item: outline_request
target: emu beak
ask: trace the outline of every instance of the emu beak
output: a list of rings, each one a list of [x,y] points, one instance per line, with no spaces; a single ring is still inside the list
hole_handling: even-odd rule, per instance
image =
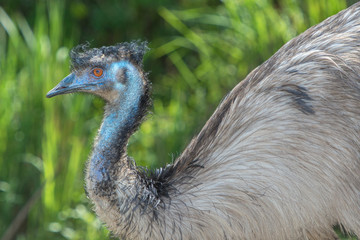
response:
[[[47,93],[46,97],[49,98],[53,97],[57,95],[65,94],[69,93],[74,92],[80,89],[80,85],[76,84],[76,83],[74,84],[75,80],[74,82],[75,78],[76,78],[74,73],[71,73],[61,81],[51,90]]]

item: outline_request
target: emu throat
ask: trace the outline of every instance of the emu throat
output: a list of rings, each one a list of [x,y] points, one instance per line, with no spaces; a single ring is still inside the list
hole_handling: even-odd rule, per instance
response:
[[[116,72],[122,69],[126,69],[125,73],[126,85],[119,82],[115,84],[114,89],[117,97],[112,100],[112,102],[108,102],[106,106],[104,119],[94,145],[94,147],[88,167],[88,175],[90,179],[94,184],[93,187],[100,186],[106,187],[106,182],[113,181],[116,176],[113,170],[122,157],[126,155],[126,148],[128,139],[136,126],[142,112],[140,109],[141,97],[143,94],[143,81],[140,74],[134,66],[130,63],[122,60],[121,62],[113,63],[112,69],[114,76],[116,76]]]

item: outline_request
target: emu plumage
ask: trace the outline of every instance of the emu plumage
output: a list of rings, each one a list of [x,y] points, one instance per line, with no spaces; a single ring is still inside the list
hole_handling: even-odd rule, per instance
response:
[[[71,52],[73,72],[48,93],[47,97],[74,92],[85,92],[97,95],[106,100],[105,115],[87,166],[86,177],[86,189],[98,216],[116,236],[128,239],[337,239],[333,226],[339,224],[346,231],[360,237],[360,2],[351,7],[323,21],[287,43],[267,61],[253,71],[228,94],[199,133],[173,164],[149,174],[136,168],[136,164],[127,155],[127,143],[145,115],[150,101],[149,94],[150,84],[142,68],[142,58],[147,48],[146,44],[137,42],[119,44],[115,46],[90,49],[79,47]]]

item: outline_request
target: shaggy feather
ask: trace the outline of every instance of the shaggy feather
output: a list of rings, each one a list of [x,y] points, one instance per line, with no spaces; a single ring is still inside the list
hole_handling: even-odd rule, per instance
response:
[[[116,236],[126,239],[337,239],[333,226],[339,224],[347,232],[360,237],[360,2],[351,7],[323,21],[287,43],[267,61],[253,71],[226,96],[204,127],[174,163],[153,172],[138,168],[126,153],[128,138],[136,130],[147,111],[149,100],[149,83],[141,68],[141,60],[147,45],[130,43],[96,49],[85,50],[81,46],[71,54],[74,71],[98,64],[106,66],[113,62],[126,60],[135,65],[136,71],[129,64],[125,65],[128,69],[117,73],[115,78],[124,85],[129,84],[129,79],[123,79],[132,72],[132,79],[144,90],[139,101],[134,101],[136,111],[126,112],[125,126],[118,126],[108,147],[103,144],[105,127],[113,127],[107,122],[102,126],[87,170],[87,191],[98,216]],[[124,112],[122,102],[110,97],[105,112],[105,120],[113,115],[124,121],[116,114],[116,110]],[[93,169],[100,160],[106,160],[99,179]],[[137,99],[132,95],[121,92],[122,99]]]
[[[142,42],[138,40],[138,41],[120,43],[116,45],[112,46],[104,46],[100,48],[89,48],[89,43],[79,45],[72,49],[70,53],[71,63],[72,69],[75,70],[81,68],[85,68],[89,66],[103,66],[104,64],[113,62],[121,60],[129,60],[133,62],[137,65],[141,67],[144,54],[148,51],[147,42]]]

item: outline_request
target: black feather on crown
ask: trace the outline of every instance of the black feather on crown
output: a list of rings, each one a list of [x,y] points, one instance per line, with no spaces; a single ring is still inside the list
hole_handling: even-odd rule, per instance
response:
[[[142,66],[142,62],[144,54],[149,50],[146,41],[140,41],[138,40],[136,41],[119,43],[115,45],[111,46],[105,46],[98,48],[89,48],[89,43],[79,45],[73,48],[70,53],[71,63],[72,69],[83,68],[92,65],[100,65],[115,61],[124,60],[128,60],[138,65],[138,66]]]

